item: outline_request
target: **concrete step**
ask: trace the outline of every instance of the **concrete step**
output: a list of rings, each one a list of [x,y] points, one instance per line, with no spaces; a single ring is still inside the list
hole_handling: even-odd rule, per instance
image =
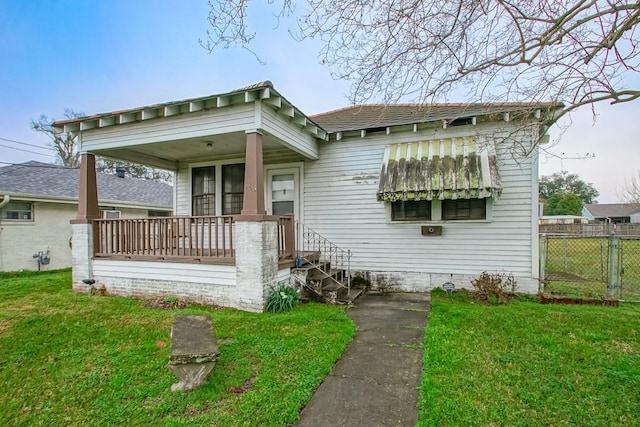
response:
[[[345,288],[343,296],[339,293],[338,297],[338,301],[348,304],[352,304],[355,300],[364,294],[365,290],[361,288],[354,288],[352,287],[349,294]]]
[[[349,290],[346,285],[342,285],[334,283],[333,285],[322,288],[322,294],[324,298],[327,303],[340,304],[349,304],[356,300],[360,296],[364,293],[364,289],[358,288],[352,288]]]

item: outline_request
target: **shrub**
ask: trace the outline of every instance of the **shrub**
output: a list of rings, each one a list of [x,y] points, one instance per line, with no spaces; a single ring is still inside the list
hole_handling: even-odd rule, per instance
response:
[[[369,279],[361,275],[355,275],[351,280],[351,285],[354,287],[359,288],[370,289],[371,287],[371,283]]]
[[[516,287],[516,281],[512,274],[500,273],[490,273],[484,272],[477,278],[470,281],[474,288],[473,296],[474,300],[479,301],[485,304],[502,304],[507,303],[514,294]]]
[[[271,287],[271,291],[268,297],[265,309],[270,312],[283,312],[291,310],[298,302],[298,290],[290,286],[283,283],[278,283],[275,287]]]

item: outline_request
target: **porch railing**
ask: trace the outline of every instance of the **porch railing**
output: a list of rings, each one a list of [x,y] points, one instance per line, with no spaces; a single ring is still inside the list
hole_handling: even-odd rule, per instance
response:
[[[163,259],[167,260],[188,258],[221,263],[234,263],[233,222],[233,216],[177,216],[175,217],[126,219],[102,219],[96,220],[97,239],[95,257],[122,257],[132,259]]]
[[[235,257],[233,216],[177,216],[173,217],[125,219],[97,219],[96,224],[95,258],[105,257],[143,260],[190,261],[217,263],[234,263]],[[282,260],[295,258],[295,236],[294,219],[292,215],[279,217],[277,229],[278,257]]]
[[[277,230],[278,230],[277,236],[278,240],[278,250],[279,260],[294,258],[295,254],[295,224],[293,214],[279,217]]]

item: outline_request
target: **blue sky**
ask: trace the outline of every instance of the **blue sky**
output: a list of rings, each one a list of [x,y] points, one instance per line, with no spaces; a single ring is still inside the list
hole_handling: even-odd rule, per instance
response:
[[[225,92],[264,80],[271,80],[278,91],[308,115],[347,106],[348,83],[331,79],[329,68],[319,64],[316,57],[320,46],[312,41],[301,43],[293,41],[282,28],[274,31],[276,22],[266,9],[252,15],[257,35],[253,48],[267,64],[261,66],[249,52],[238,49],[220,49],[211,55],[199,45],[198,39],[206,37],[208,8],[206,0],[108,0],[7,0],[0,3],[0,137],[45,147],[49,144],[47,138],[29,129],[29,122],[43,114],[62,119],[65,108],[91,114]],[[617,106],[598,105],[595,126],[589,108],[573,113],[571,127],[561,135],[555,128],[551,130],[555,144],[549,151],[566,159],[542,155],[540,167],[543,174],[564,170],[577,173],[601,192],[600,203],[618,202],[622,187],[640,168],[640,101]],[[30,160],[53,161],[49,151],[0,140],[0,162],[16,163]],[[32,150],[43,155],[22,152],[8,147]],[[627,84],[640,86],[640,78]]]

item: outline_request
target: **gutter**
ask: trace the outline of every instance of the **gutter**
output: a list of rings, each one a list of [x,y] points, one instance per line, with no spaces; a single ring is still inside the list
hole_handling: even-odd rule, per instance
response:
[[[0,203],[0,209],[7,205],[10,201],[10,196],[7,194],[6,194],[3,199]]]

